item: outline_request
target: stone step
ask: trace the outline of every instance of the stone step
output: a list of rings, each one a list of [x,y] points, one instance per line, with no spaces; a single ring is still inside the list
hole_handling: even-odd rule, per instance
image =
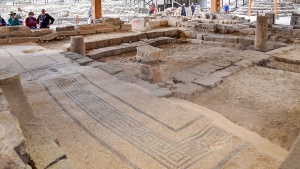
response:
[[[139,41],[132,43],[123,43],[118,46],[108,47],[101,48],[93,50],[89,52],[88,52],[87,56],[91,58],[92,59],[97,59],[105,57],[107,57],[120,54],[132,52],[137,50],[137,47],[147,45],[155,46],[159,46],[172,43],[176,43],[179,41],[175,38],[165,37],[158,37],[160,38],[151,39],[147,39]]]

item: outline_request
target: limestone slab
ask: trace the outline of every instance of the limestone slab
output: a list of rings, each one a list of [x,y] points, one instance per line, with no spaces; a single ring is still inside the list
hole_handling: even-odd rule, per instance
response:
[[[192,96],[196,95],[200,92],[204,90],[205,89],[201,86],[196,84],[190,83],[186,83],[188,84],[181,85],[174,90],[172,91],[174,95],[175,96],[179,98],[180,98],[184,99],[189,97]]]
[[[217,76],[204,76],[206,77],[202,77],[192,81],[192,82],[200,85],[205,87],[212,88],[221,83],[222,82],[222,78]]]
[[[82,66],[86,65],[91,62],[93,62],[93,59],[92,59],[88,57],[84,57],[84,58],[77,59],[76,62],[80,64]]]
[[[151,91],[151,94],[155,95],[157,97],[161,98],[162,97],[166,97],[167,98],[172,96],[172,92],[167,88],[161,88]]]
[[[188,71],[181,71],[183,72],[179,72],[174,75],[173,80],[177,83],[186,83],[191,82],[196,79],[202,77],[202,76],[192,73]]]

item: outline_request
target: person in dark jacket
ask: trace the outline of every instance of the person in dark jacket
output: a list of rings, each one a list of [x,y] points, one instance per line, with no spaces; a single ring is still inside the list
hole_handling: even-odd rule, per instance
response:
[[[191,6],[192,15],[193,17],[195,10],[195,4],[193,2]]]
[[[186,16],[185,5],[185,3],[183,3],[181,7],[181,16]]]
[[[0,14],[0,26],[6,26],[6,22],[1,16]]]
[[[40,29],[47,28],[49,28],[50,25],[53,24],[53,23],[55,19],[52,17],[47,13],[45,13],[45,9],[42,9],[42,14],[39,15],[37,19],[37,24],[38,24]]]

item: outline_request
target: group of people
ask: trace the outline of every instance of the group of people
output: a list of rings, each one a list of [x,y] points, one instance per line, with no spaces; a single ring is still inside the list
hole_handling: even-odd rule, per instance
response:
[[[184,2],[181,6],[181,16],[186,16],[185,5],[185,4]],[[190,7],[191,7],[192,16],[194,16],[196,4],[192,3]]]
[[[17,15],[16,13],[12,11],[9,13],[9,17],[6,24],[6,21],[0,16],[1,23],[0,26],[11,26],[24,25],[24,24],[31,29],[41,28],[39,29],[48,28],[49,28],[50,25],[53,24],[53,23],[55,19],[47,13],[46,14],[45,9],[43,9],[41,10],[41,14],[36,18],[34,17],[34,13],[29,11],[28,16],[25,20],[24,22],[22,13],[25,11],[22,11],[19,7],[18,9],[19,13]]]
[[[155,5],[153,3],[150,7],[149,12],[150,15],[154,14],[156,11]]]

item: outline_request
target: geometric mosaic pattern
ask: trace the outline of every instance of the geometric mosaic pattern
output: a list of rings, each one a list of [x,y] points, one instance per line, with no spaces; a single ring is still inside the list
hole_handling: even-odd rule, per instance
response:
[[[100,124],[131,144],[148,155],[159,163],[167,168],[188,168],[213,152],[215,146],[226,142],[232,138],[232,135],[217,127],[209,124],[197,133],[181,140],[176,142],[170,139],[146,126],[117,109],[115,107],[91,92],[82,88],[80,84],[73,78],[65,78],[63,79],[56,79],[55,84],[67,97],[71,101],[75,103],[81,110]],[[51,97],[62,107],[63,106],[54,96],[44,83],[45,87]],[[91,134],[91,131],[85,131]],[[132,164],[131,166],[135,168]]]

